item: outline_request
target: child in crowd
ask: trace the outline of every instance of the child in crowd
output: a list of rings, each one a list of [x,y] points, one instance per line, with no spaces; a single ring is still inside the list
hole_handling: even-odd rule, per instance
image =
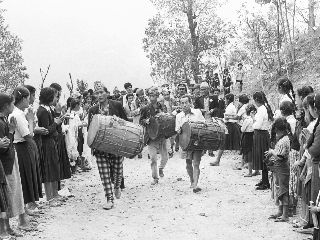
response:
[[[253,132],[254,134],[253,125],[253,119],[257,109],[254,105],[250,104],[246,106],[246,116],[243,122],[241,127],[242,137],[242,151],[244,162],[248,164],[248,168],[249,172],[248,173],[245,177],[252,177],[252,157],[253,137]]]

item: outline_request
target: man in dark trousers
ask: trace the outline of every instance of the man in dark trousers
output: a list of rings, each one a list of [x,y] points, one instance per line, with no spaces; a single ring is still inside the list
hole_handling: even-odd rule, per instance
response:
[[[123,176],[123,157],[114,155],[107,152],[98,151],[93,148],[93,153],[97,160],[97,164],[101,180],[104,187],[105,194],[106,198],[106,202],[104,203],[103,208],[108,210],[113,208],[114,204],[113,191],[112,186],[111,169],[113,169],[114,181],[114,188],[115,196],[118,200],[121,195],[120,187]],[[100,82],[95,82],[94,85],[95,94],[98,99],[98,104],[97,104],[89,109],[88,117],[89,125],[88,123],[89,128],[92,118],[96,114],[100,114],[108,116],[114,116],[114,115],[127,121],[128,120],[125,111],[122,106],[121,102],[116,101],[108,99],[108,91],[106,87]]]

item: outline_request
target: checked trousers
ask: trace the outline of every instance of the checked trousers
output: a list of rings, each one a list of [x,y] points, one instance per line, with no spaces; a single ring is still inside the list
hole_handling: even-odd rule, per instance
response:
[[[121,184],[123,173],[123,157],[117,156],[110,154],[98,154],[94,156],[96,156],[98,169],[102,184],[104,188],[105,194],[107,200],[113,202],[114,200],[113,196],[113,192],[111,176],[111,167],[113,170],[114,188],[119,189]]]

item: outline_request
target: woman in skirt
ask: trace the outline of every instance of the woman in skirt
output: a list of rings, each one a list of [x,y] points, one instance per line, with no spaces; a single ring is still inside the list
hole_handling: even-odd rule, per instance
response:
[[[17,152],[22,188],[23,192],[24,202],[26,205],[26,213],[33,214],[32,210],[36,204],[34,203],[38,201],[42,191],[40,170],[39,168],[38,151],[37,146],[32,137],[34,121],[34,116],[33,112],[24,113],[25,109],[29,107],[30,92],[27,88],[20,86],[22,87],[17,87],[14,91],[15,103],[15,107],[12,113],[9,117],[9,119],[13,117],[16,121],[16,127],[14,137],[14,144]]]
[[[0,93],[0,138],[7,143],[4,146],[0,148],[0,159],[5,173],[6,189],[4,187],[4,179],[1,180],[0,191],[0,207],[1,211],[7,210],[6,218],[4,221],[0,220],[0,229],[2,230],[6,229],[9,234],[16,236],[23,236],[20,232],[13,230],[10,225],[9,219],[18,216],[18,229],[23,230],[33,230],[34,226],[31,225],[25,212],[23,195],[21,181],[19,170],[19,165],[16,153],[13,144],[13,134],[16,128],[16,121],[13,117],[8,123],[8,116],[13,112],[14,106],[14,98],[4,93]]]
[[[232,94],[227,94],[225,97],[227,107],[226,108],[224,116],[225,122],[228,130],[228,134],[226,135],[225,150],[240,150],[240,140],[241,136],[240,129],[237,123],[237,111],[235,106],[234,105],[234,95]]]
[[[256,185],[258,190],[264,190],[270,188],[270,184],[269,183],[267,166],[264,162],[264,153],[269,150],[270,144],[270,136],[268,131],[270,127],[270,123],[273,119],[272,111],[264,93],[262,92],[256,92],[253,96],[254,101],[257,108],[257,112],[254,118],[253,129],[254,129],[253,144],[253,170],[262,170],[262,178],[260,182]]]
[[[243,157],[244,162],[248,164],[248,168],[249,172],[248,173],[245,177],[252,177],[252,158],[253,138],[254,131],[253,128],[253,121],[254,115],[256,111],[256,107],[254,105],[250,104],[246,106],[246,117],[243,122],[242,125],[241,129],[242,135],[242,144],[241,146]]]
[[[61,180],[63,180],[71,178],[71,169],[69,160],[66,148],[65,137],[65,135],[62,129],[62,124],[57,124],[57,135],[56,142],[59,160],[60,170],[60,181],[58,181],[58,190],[61,190]],[[52,110],[52,114],[55,118],[59,118],[62,114],[62,108],[60,103],[59,102],[60,97],[62,89],[60,85],[56,83],[53,83],[49,86],[54,89],[55,93],[55,100],[51,108]],[[61,195],[57,195],[54,197],[59,198],[60,196]]]
[[[52,205],[56,205],[56,202],[54,202],[54,198],[58,195],[58,182],[60,179],[60,168],[58,151],[56,141],[58,135],[57,130],[57,126],[63,122],[64,118],[54,118],[51,110],[50,106],[52,106],[56,100],[56,96],[55,92],[53,88],[42,88],[39,97],[40,103],[37,113],[38,123],[39,127],[43,127],[47,129],[49,133],[41,136],[42,140],[42,149],[40,150],[43,154],[42,159],[41,157],[40,162],[42,173],[42,181],[44,184],[47,199]]]

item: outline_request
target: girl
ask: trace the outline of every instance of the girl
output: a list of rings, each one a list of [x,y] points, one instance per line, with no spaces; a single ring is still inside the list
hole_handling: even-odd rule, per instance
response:
[[[309,104],[308,108],[312,116],[317,119],[312,134],[307,143],[306,148],[305,154],[311,158],[312,160],[312,164],[311,187],[311,193],[310,195],[311,201],[316,202],[317,198],[320,189],[319,168],[318,170],[320,158],[320,127],[319,123],[320,119],[319,117],[320,111],[320,94],[315,94],[307,97],[310,104]]]
[[[253,136],[254,131],[253,128],[253,121],[254,115],[256,111],[256,107],[251,104],[246,107],[246,117],[244,120],[241,129],[242,134],[243,132],[242,139],[242,151],[244,162],[248,164],[248,168],[249,172],[248,173],[245,177],[252,177],[252,156]]]
[[[284,78],[280,78],[278,82],[278,91],[280,94],[281,95],[279,103],[279,109],[281,104],[281,103],[285,101],[289,101],[293,103],[295,107],[295,94],[293,88],[292,82],[286,77],[282,77]],[[282,117],[281,116],[281,112],[280,110],[276,110],[274,118]]]
[[[79,111],[80,107],[80,101],[77,99],[72,99],[70,105],[71,113],[70,115],[69,124],[65,140],[66,141],[67,149],[68,156],[70,160],[70,164],[72,168],[74,174],[75,173],[76,163],[77,160],[80,156],[78,150],[78,131],[80,126],[83,126],[79,116],[77,113]]]
[[[264,190],[270,187],[268,176],[268,172],[267,167],[263,161],[265,151],[268,151],[270,144],[270,136],[268,131],[270,127],[270,121],[273,121],[273,116],[272,111],[264,93],[262,92],[256,92],[253,96],[254,101],[257,108],[257,113],[255,114],[253,126],[254,131],[253,142],[253,162],[252,166],[255,171],[262,170],[262,178],[260,182],[256,185],[258,190]]]
[[[226,136],[225,150],[240,150],[240,130],[237,124],[237,120],[235,120],[237,117],[237,111],[235,106],[234,105],[234,95],[232,94],[227,94],[225,97],[226,105],[227,105],[224,116],[225,122],[228,130],[228,134]]]
[[[308,127],[302,130],[300,136],[300,140],[301,149],[302,153],[301,160],[295,162],[293,167],[298,175],[301,182],[301,215],[300,217],[302,221],[301,224],[297,224],[296,227],[302,226],[305,228],[309,228],[313,225],[311,216],[308,208],[309,206],[309,202],[311,201],[312,171],[313,166],[311,157],[306,153],[305,148],[305,144],[310,137],[314,129],[315,123],[316,125],[316,121],[311,115],[309,109],[309,105],[313,106],[314,102],[314,95],[309,95],[305,97],[302,104],[304,109],[306,123],[308,123]]]
[[[247,95],[245,94],[239,96],[239,109],[237,113],[238,124],[241,126],[239,127],[241,127],[244,121],[247,117],[248,115],[246,113],[247,108],[249,101],[249,99]]]
[[[12,113],[9,117],[9,119],[13,117],[16,121],[16,127],[14,135],[14,142],[17,153],[22,187],[23,192],[24,202],[26,205],[26,213],[33,215],[33,211],[29,208],[36,206],[35,202],[39,201],[39,197],[42,196],[42,188],[41,175],[39,165],[39,158],[37,146],[32,136],[34,124],[34,113],[29,111],[26,115],[24,112],[29,106],[30,93],[28,89],[24,87],[17,87],[14,91],[15,103],[15,107]]]
[[[8,123],[8,116],[13,112],[14,106],[14,97],[0,92],[0,138],[5,138],[6,145],[0,149],[0,157],[5,175],[0,178],[0,210],[2,219],[0,219],[0,230],[2,235],[7,235],[7,233],[16,236],[22,236],[22,234],[12,229],[10,225],[9,219],[18,216],[18,229],[31,231],[35,228],[29,222],[27,215],[25,214],[23,194],[22,190],[18,159],[13,144],[13,134],[16,128],[16,121],[13,117]],[[5,220],[3,219],[6,208],[7,212]],[[7,182],[7,190],[4,188]]]
[[[292,212],[292,214],[296,214],[296,210],[297,202],[298,202],[296,189],[297,187],[297,175],[295,174],[294,165],[295,162],[300,160],[299,152],[295,149],[291,149],[290,152],[289,160],[290,164],[290,171],[289,192],[289,203],[290,216]],[[293,104],[289,101],[285,101],[281,103],[280,108],[281,114],[287,121],[290,126],[290,140],[292,140],[292,137],[295,132],[297,121],[294,116],[294,108]]]
[[[274,126],[276,134],[276,141],[275,149],[269,149],[269,151],[266,151],[266,155],[268,164],[273,171],[274,180],[275,187],[276,203],[279,207],[277,214],[271,215],[269,219],[276,219],[276,222],[284,222],[288,221],[288,216],[289,194],[289,179],[290,171],[289,164],[290,140],[288,136],[288,125],[287,121],[283,118],[279,118],[275,120]]]
[[[49,201],[51,206],[55,206],[60,205],[54,200],[55,196],[58,196],[58,182],[60,179],[60,168],[58,151],[56,141],[58,134],[57,129],[57,125],[59,125],[63,122],[64,118],[62,117],[58,118],[54,118],[50,107],[54,104],[56,94],[53,88],[42,88],[40,94],[39,98],[40,104],[37,113],[38,123],[39,127],[45,127],[48,131],[48,135],[41,135],[42,141],[42,150],[43,155],[40,161],[42,173],[42,181],[44,184],[47,201]]]

